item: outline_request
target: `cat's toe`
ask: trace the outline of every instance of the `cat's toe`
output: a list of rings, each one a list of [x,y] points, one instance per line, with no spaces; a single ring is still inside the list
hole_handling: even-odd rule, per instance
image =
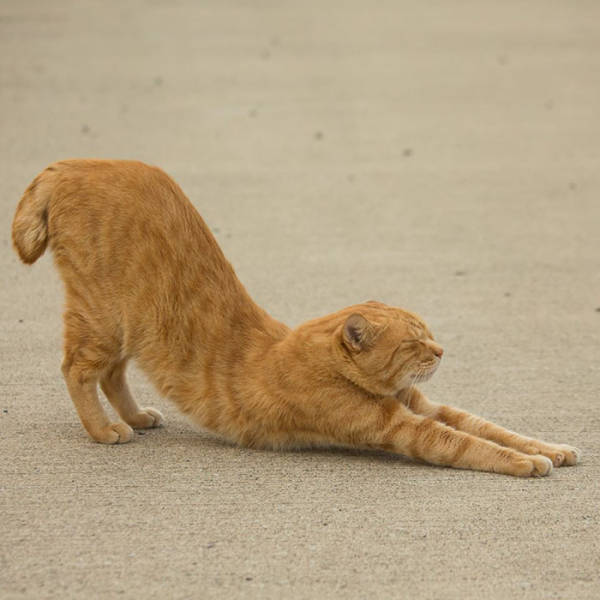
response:
[[[146,414],[149,419],[151,419],[151,423],[146,427],[158,427],[162,426],[164,422],[164,418],[161,412],[155,409],[150,407],[143,408],[142,412]]]
[[[539,477],[548,475],[552,472],[553,468],[553,464],[552,460],[545,456],[537,455],[532,457],[534,468],[531,475]]]
[[[128,419],[128,423],[134,428],[139,429],[152,428],[161,426],[164,422],[164,417],[158,410],[148,407],[142,409],[132,418]]]
[[[545,456],[541,455],[531,455],[529,456],[520,456],[513,464],[513,469],[509,472],[510,474],[522,477],[541,477],[549,475],[552,471],[554,462]]]
[[[95,441],[106,444],[121,444],[130,442],[133,437],[133,431],[131,427],[125,423],[119,422],[117,423],[113,423],[108,426],[101,429],[92,436]]]
[[[552,462],[554,467],[558,467],[562,466],[565,461],[565,453],[561,451],[550,451],[545,454]]]
[[[576,465],[580,461],[581,451],[576,448],[566,445],[554,445],[556,446],[551,446],[545,451],[540,452],[552,460],[553,464],[555,467]]]
[[[524,448],[525,453],[533,455],[542,455],[548,458],[552,461],[554,467],[569,466],[576,464],[579,462],[581,455],[581,451],[576,448],[566,445],[558,445],[546,444],[542,442],[535,445],[531,445]]]
[[[571,466],[577,464],[581,459],[582,454],[580,449],[571,446],[565,445],[561,445],[559,448],[559,453],[563,455],[563,460],[562,464],[567,466]]]

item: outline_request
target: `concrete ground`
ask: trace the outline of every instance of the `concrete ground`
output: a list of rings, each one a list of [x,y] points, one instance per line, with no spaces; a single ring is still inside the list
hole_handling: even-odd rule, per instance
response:
[[[596,2],[357,2],[28,1],[4,0],[0,5],[0,269],[0,598],[365,598],[599,598],[600,352],[600,5]],[[441,368],[425,389],[433,400],[458,405],[526,434],[575,445],[585,452],[582,464],[536,481],[432,467],[381,454],[340,451],[269,453],[233,448],[194,428],[134,372],[133,389],[140,400],[166,412],[167,427],[138,435],[129,446],[107,447],[90,442],[80,424],[60,376],[62,287],[48,255],[29,269],[18,263],[10,245],[10,223],[19,196],[36,173],[56,158],[79,157],[133,157],[162,166],[179,182],[206,219],[255,300],[290,325],[372,297],[422,313],[447,351]]]

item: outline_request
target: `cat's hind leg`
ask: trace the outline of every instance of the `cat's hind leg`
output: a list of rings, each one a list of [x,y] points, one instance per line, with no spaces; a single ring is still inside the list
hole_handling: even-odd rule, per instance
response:
[[[133,436],[133,430],[128,424],[121,422],[111,422],[100,401],[97,390],[99,379],[114,359],[115,345],[111,339],[100,336],[89,324],[84,313],[70,308],[65,314],[65,353],[62,370],[70,396],[76,408],[81,421],[89,435],[97,442],[112,444],[129,442]]]
[[[563,444],[552,444],[518,434],[465,411],[449,406],[437,404],[430,401],[417,388],[412,388],[404,393],[400,398],[406,406],[416,413],[432,418],[458,430],[462,431],[530,455],[542,455],[551,459],[555,467],[577,464],[581,457],[581,451],[574,447]]]
[[[106,370],[100,379],[100,384],[103,391],[109,401],[124,421],[133,428],[151,428],[161,426],[164,420],[163,415],[155,409],[147,407],[141,409],[131,394],[125,378],[125,371],[127,363],[127,359],[122,359]]]

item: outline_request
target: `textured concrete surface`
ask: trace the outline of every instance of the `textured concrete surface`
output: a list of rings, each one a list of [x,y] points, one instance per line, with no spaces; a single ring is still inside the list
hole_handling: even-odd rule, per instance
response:
[[[600,305],[600,5],[596,2],[168,2],[4,1],[0,5],[0,270],[0,598],[526,598],[599,598]],[[166,412],[167,427],[140,435],[128,446],[106,447],[88,441],[60,379],[62,288],[48,255],[30,269],[19,264],[10,247],[9,227],[18,198],[33,176],[52,160],[78,156],[138,158],[162,166],[179,181],[212,228],[254,298],[276,316],[292,324],[371,297],[421,312],[447,350],[441,369],[425,389],[433,399],[458,405],[524,433],[579,446],[585,453],[582,465],[557,471],[540,481],[430,467],[383,455],[337,451],[274,453],[236,449],[194,429],[135,372],[132,385],[138,397]]]

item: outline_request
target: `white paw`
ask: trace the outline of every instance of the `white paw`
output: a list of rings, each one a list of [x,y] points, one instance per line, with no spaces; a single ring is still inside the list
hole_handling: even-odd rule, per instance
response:
[[[578,448],[567,445],[559,445],[557,448],[559,454],[563,455],[564,459],[562,463],[564,465],[571,466],[576,464],[581,461],[582,453]]]
[[[531,457],[534,467],[531,476],[535,476],[539,477],[548,475],[552,472],[553,468],[553,461],[549,458],[545,456],[540,455],[536,455]]]
[[[106,444],[121,444],[130,442],[133,437],[133,431],[131,427],[125,423],[117,422],[103,428],[91,435],[95,441]]]
[[[134,416],[127,419],[129,425],[136,429],[142,429],[158,427],[162,425],[164,421],[164,417],[158,410],[148,407],[142,409]]]

